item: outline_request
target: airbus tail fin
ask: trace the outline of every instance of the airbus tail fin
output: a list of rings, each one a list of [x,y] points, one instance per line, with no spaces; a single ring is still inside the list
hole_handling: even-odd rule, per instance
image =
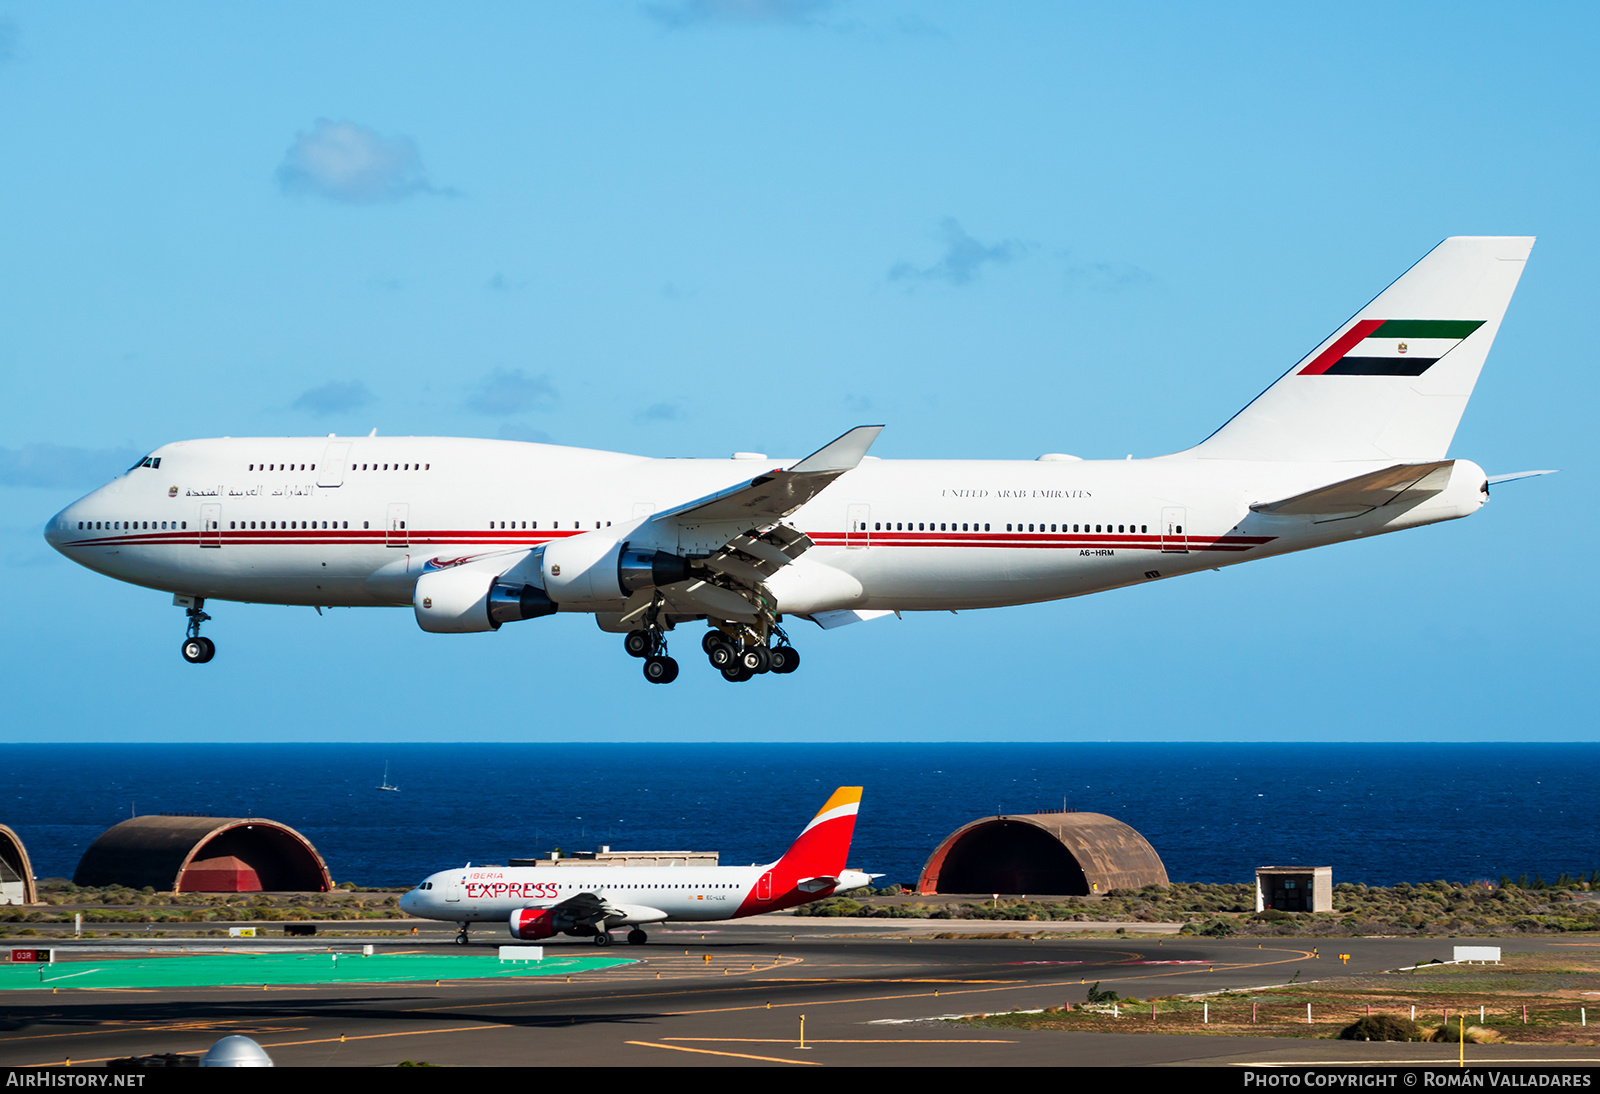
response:
[[[1297,462],[1380,460],[1419,462],[1443,459],[1534,243],[1533,237],[1453,237],[1446,239],[1210,437],[1178,457]]]
[[[796,878],[817,877],[836,878],[844,871],[862,794],[863,787],[839,787],[809,823],[786,853],[774,864],[784,875]]]

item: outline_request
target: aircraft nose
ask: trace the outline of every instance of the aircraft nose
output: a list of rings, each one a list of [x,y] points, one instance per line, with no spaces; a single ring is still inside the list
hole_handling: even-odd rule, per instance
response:
[[[71,525],[69,517],[74,507],[70,506],[58,513],[47,522],[44,531],[44,538],[54,549],[61,551],[68,539],[67,530]]]
[[[401,911],[410,914],[415,914],[414,911],[417,901],[417,890],[414,889],[402,895],[398,902],[398,906]]]

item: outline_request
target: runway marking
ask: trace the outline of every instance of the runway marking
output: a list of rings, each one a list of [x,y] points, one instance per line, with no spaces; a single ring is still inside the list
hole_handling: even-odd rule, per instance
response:
[[[726,1052],[649,1042],[637,1041],[627,1041],[626,1044],[647,1047],[752,1060],[768,1062],[777,1062],[809,1066],[821,1066],[822,1062],[813,1060],[799,1060],[761,1056],[740,1053]]]
[[[421,1008],[405,1012],[419,1014],[472,1008],[478,1010],[510,1006],[526,1006],[530,1003],[559,1002],[568,1005],[579,1002],[611,1003],[623,999],[647,999],[686,995],[690,991],[672,991],[615,995],[567,997],[552,996],[537,1000],[522,998],[501,1003],[484,1002]],[[935,997],[932,992],[883,995],[833,1000],[768,1003],[661,1013],[663,1017],[701,1015],[767,1009],[784,1009],[805,1006],[826,1006],[867,1002],[898,1001]],[[1020,988],[1035,989],[1072,986],[1070,980],[1032,983],[1018,981],[1002,982],[996,986],[965,988],[944,992],[944,996],[989,993]],[[346,1037],[350,1041],[470,1030],[515,1028],[507,1024],[487,1023],[455,1029],[419,1030]],[[1231,965],[1220,963],[1213,967],[1231,970],[1279,965],[1312,958],[1311,950],[1275,950],[1266,952],[1290,952],[1293,956],[1275,960]],[[1121,976],[1117,980],[1145,980],[1192,974],[1192,970],[1175,970],[1141,976]],[[8,1040],[37,1039],[84,1036],[105,1031],[98,1029],[73,1033],[36,1035]],[[340,1037],[298,1042],[285,1042],[263,1047],[279,1047],[340,1042]],[[745,984],[737,987],[729,986],[728,991],[751,992],[766,988],[769,984]],[[406,983],[392,983],[385,985],[362,985],[371,987],[404,988]],[[508,984],[507,980],[492,980],[481,983],[496,986]],[[342,988],[347,990],[351,985],[315,985],[320,988]],[[123,1057],[107,1057],[81,1062],[102,1062]],[[654,1045],[653,1047],[674,1048],[668,1045]],[[815,983],[831,982],[824,978]]]
[[[1243,1068],[1302,1067],[1336,1067],[1341,1068],[1379,1066],[1392,1066],[1416,1068],[1434,1068],[1446,1063],[1454,1067],[1454,1063],[1446,1057],[1438,1060],[1403,1059],[1399,1058],[1390,1060],[1377,1059],[1310,1061],[1230,1062],[1222,1065]],[[1595,1064],[1595,1057],[1555,1058],[1542,1058],[1513,1056],[1498,1059],[1486,1058],[1475,1058],[1468,1066],[1498,1065],[1517,1066],[1528,1064]]]
[[[1016,1040],[990,1039],[808,1039],[808,1044],[1016,1044]],[[723,1043],[763,1043],[800,1044],[795,1038],[717,1038],[695,1037],[664,1037],[663,1041],[685,1041]]]
[[[1021,985],[1028,981],[999,979],[978,979],[972,980],[929,978],[871,978],[823,977],[811,978],[789,977],[770,977],[762,979],[764,983],[823,983],[840,984],[863,983],[890,984],[898,983],[919,984],[976,984]]]

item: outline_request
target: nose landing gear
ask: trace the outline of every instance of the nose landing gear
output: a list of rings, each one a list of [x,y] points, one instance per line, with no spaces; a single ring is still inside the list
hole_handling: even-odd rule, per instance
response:
[[[186,609],[187,626],[186,631],[187,635],[180,648],[183,658],[190,663],[207,663],[215,656],[215,642],[200,635],[201,624],[213,618],[203,610],[204,599],[196,597]]]

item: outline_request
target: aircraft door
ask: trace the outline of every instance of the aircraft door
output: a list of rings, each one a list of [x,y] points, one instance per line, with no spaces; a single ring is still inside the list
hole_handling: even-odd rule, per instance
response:
[[[317,486],[322,487],[338,487],[342,485],[343,475],[347,467],[350,442],[332,442],[327,445],[318,466]]]
[[[845,546],[851,549],[870,547],[870,506],[866,504],[850,504],[847,509]]]
[[[1185,531],[1186,511],[1183,507],[1166,507],[1161,510],[1162,533],[1161,538],[1163,553],[1188,553],[1187,536]]]
[[[458,880],[452,880],[446,883],[444,900],[448,903],[459,903],[461,899],[462,887]]]
[[[220,504],[202,504],[201,509],[199,543],[200,547],[220,548],[222,544],[220,522]]]
[[[392,548],[409,546],[408,515],[408,503],[390,503],[387,508],[385,528],[385,546]]]
[[[756,899],[762,901],[770,901],[772,897],[772,873],[768,871],[761,875],[756,886]]]

